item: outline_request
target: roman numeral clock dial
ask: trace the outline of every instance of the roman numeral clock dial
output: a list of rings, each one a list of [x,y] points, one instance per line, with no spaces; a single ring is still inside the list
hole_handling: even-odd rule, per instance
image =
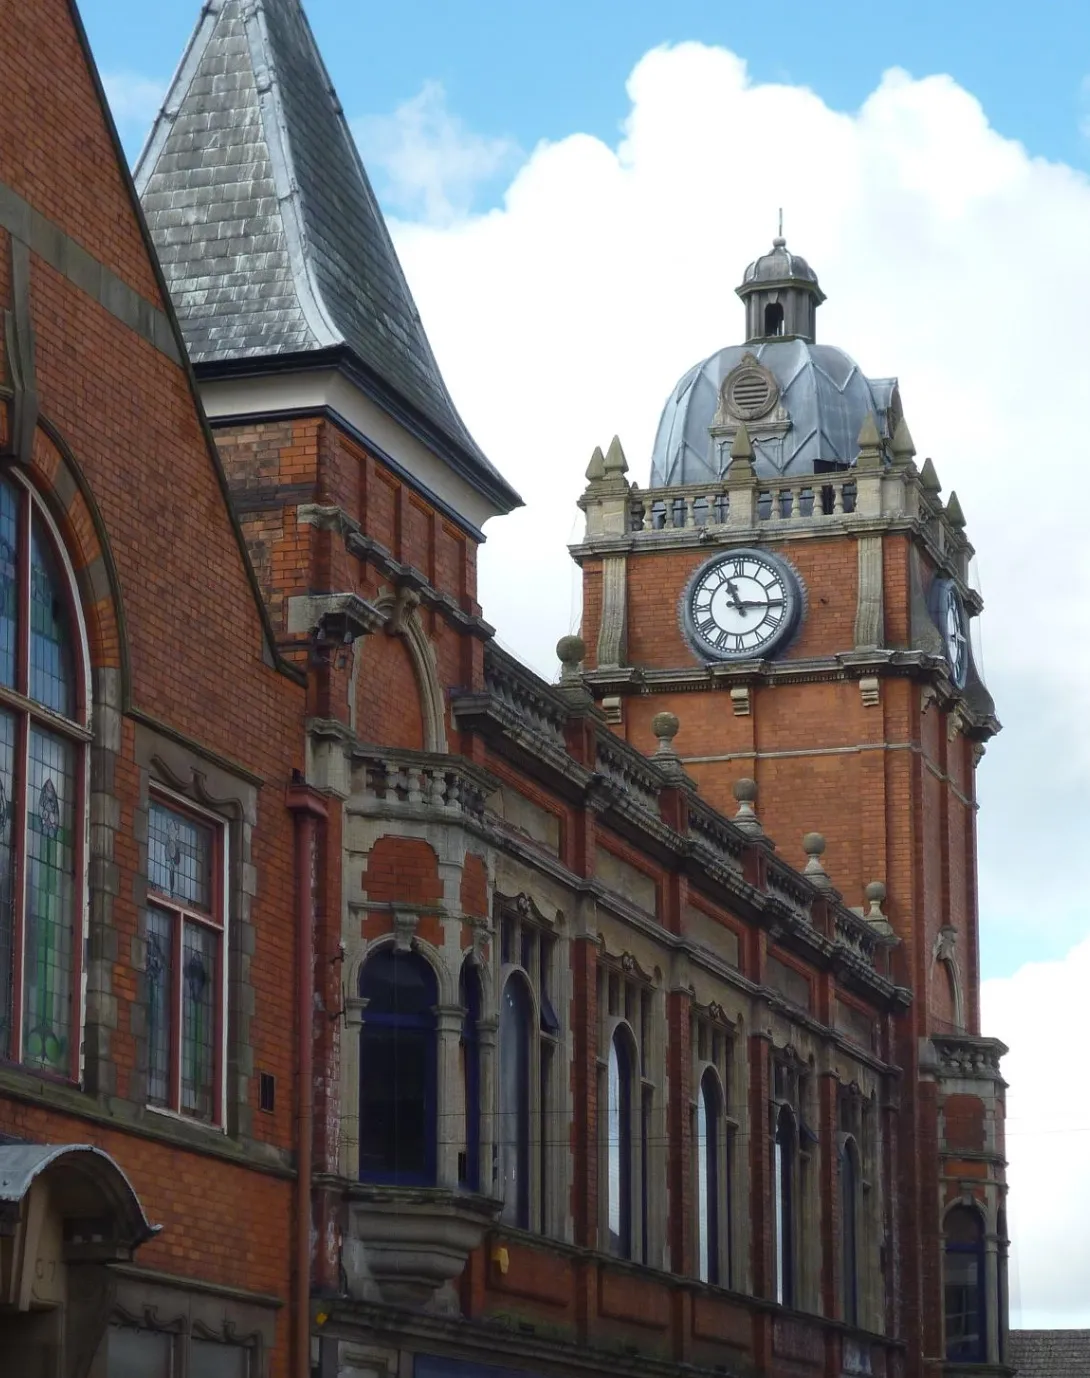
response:
[[[695,572],[683,596],[682,616],[688,638],[699,655],[709,660],[737,660],[766,657],[785,644],[797,627],[802,608],[801,589],[796,575],[784,561],[767,552],[745,549],[714,557]]]

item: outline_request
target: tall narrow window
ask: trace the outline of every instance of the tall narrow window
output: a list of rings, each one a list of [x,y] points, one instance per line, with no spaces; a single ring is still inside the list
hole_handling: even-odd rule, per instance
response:
[[[85,818],[85,774],[86,706],[82,689],[82,660],[75,621],[76,602],[47,521],[28,488],[0,479],[0,1057],[77,1079],[79,1072],[78,1020],[82,962],[80,926]]]
[[[843,1319],[850,1325],[858,1325],[858,1233],[859,1213],[858,1204],[859,1182],[855,1144],[848,1138],[840,1154],[840,1200]]]
[[[790,1112],[785,1106],[779,1113],[774,1143],[773,1175],[776,1282],[776,1301],[783,1306],[793,1306],[795,1301],[794,1196],[797,1148],[795,1123]]]
[[[618,1030],[610,1040],[607,1069],[607,1204],[609,1252],[620,1257],[632,1257],[632,1074],[631,1059],[627,1045]]]
[[[503,1220],[545,1234],[560,1231],[567,1207],[556,1180],[565,1148],[556,1128],[566,1102],[566,1063],[561,1054],[561,1024],[557,1012],[557,984],[560,974],[556,922],[546,917],[526,895],[511,897],[495,895],[500,960],[505,985],[499,1002],[496,1058],[494,1183],[503,1200]]]
[[[530,1051],[532,1008],[526,985],[519,975],[511,975],[505,985],[501,1005],[498,1032],[499,1062],[499,1100],[496,1129],[503,1221],[528,1229],[530,1222]]]
[[[365,1003],[360,1038],[360,1113],[359,1158],[361,1179],[388,1183],[429,1184],[435,1181],[436,1125],[437,980],[429,964],[417,954],[384,947],[367,960],[361,972],[359,992]]]
[[[765,306],[764,313],[764,336],[769,337],[781,336],[784,332],[784,311],[781,303],[770,303]]]
[[[467,963],[462,966],[460,989],[463,1017],[461,1052],[464,1106],[464,1143],[459,1158],[459,1183],[465,1189],[477,1192],[480,1188],[479,1156],[480,1144],[480,1059],[479,1026],[481,1003],[479,974],[476,968]]]
[[[149,1103],[212,1123],[222,1123],[224,1018],[226,974],[224,887],[224,829],[218,822],[154,799],[148,813],[148,909],[146,923],[146,957]]]
[[[722,1191],[721,1175],[722,1137],[723,1133],[720,1092],[715,1074],[708,1068],[701,1081],[697,1102],[697,1187],[699,1276],[702,1281],[715,1284],[720,1281],[719,1255],[720,1251],[720,1211]]]
[[[970,1207],[956,1206],[947,1214],[945,1228],[944,1290],[946,1358],[952,1360],[983,1362],[987,1359],[986,1331],[984,1226],[980,1214]]]

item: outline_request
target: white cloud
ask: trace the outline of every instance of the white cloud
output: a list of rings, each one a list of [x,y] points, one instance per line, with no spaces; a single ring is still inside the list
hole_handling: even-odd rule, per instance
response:
[[[115,122],[123,134],[144,132],[157,115],[166,93],[166,83],[127,70],[102,74],[102,81]]]
[[[1002,1070],[1010,1084],[1007,1108],[1008,1171],[1013,1185],[1008,1223],[1012,1239],[1012,1322],[1027,1328],[1090,1326],[1090,1304],[1085,1282],[1090,1273],[1090,1182],[1085,1173],[1065,1171],[1065,1165],[1085,1162],[1090,1145],[1090,1109],[1078,1069],[1083,1036],[1086,991],[1090,986],[1090,942],[1078,944],[1062,962],[1030,963],[1009,979],[985,982],[982,994],[985,1026],[1011,1046]]]
[[[478,187],[512,165],[519,151],[509,139],[482,136],[473,132],[448,110],[443,85],[429,80],[417,95],[398,106],[391,116],[367,116],[353,122],[353,132],[370,173],[379,175],[382,201],[399,212],[420,216],[429,224],[446,225],[468,213]]]
[[[499,210],[447,224],[395,223],[395,239],[452,393],[478,440],[528,501],[526,509],[490,526],[481,561],[481,602],[505,642],[541,671],[552,674],[556,637],[578,626],[578,575],[564,547],[581,530],[575,505],[592,448],[620,432],[634,480],[646,484],[657,413],[675,381],[694,361],[741,337],[742,311],[733,291],[748,260],[768,247],[782,205],[788,242],[815,264],[828,297],[818,316],[819,337],[847,348],[871,376],[899,375],[906,414],[921,458],[931,454],[947,489],[957,488],[975,545],[987,606],[983,630],[990,684],[1006,729],[980,766],[982,915],[985,967],[1009,971],[1033,956],[1058,956],[1090,931],[1078,874],[1045,858],[1081,855],[1090,822],[1090,736],[1085,729],[1085,694],[1090,675],[1090,550],[1084,527],[1090,481],[1090,255],[1090,183],[1081,172],[1036,158],[992,129],[978,101],[948,77],[888,72],[856,113],[835,112],[804,87],[752,84],[738,56],[688,43],[647,53],[628,79],[630,111],[617,147],[580,133],[539,147],[518,167]],[[1081,1162],[1090,1137],[1061,1132],[1011,1143],[1012,1219],[1024,1230],[1018,1252],[1023,1316],[1084,1304],[1060,1286],[1058,1259],[1090,1239],[1090,1192],[1067,1185],[1059,1208],[1053,1171],[1038,1171],[1032,1153]],[[1035,968],[988,988],[988,1024],[1010,1040],[1011,1115],[1063,1100],[1076,1084],[1064,1064],[1063,1005]]]

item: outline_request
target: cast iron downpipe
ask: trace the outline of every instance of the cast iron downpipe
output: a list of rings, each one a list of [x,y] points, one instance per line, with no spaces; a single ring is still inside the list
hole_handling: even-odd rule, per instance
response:
[[[294,1378],[310,1378],[310,1333],[311,1189],[313,1146],[313,979],[315,923],[314,891],[316,823],[328,816],[324,800],[305,784],[298,772],[293,772],[293,782],[288,792],[287,806],[294,816],[295,833],[297,1017],[298,1021],[297,1096],[297,1183],[294,1290],[294,1361],[291,1367]]]

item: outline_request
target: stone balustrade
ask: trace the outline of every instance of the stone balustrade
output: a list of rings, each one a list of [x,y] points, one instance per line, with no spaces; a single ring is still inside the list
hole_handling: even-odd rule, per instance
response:
[[[461,757],[358,746],[353,750],[351,777],[353,808],[369,812],[388,812],[400,809],[426,809],[479,819],[483,818],[486,800],[495,785]]]
[[[529,730],[547,739],[555,746],[565,748],[564,728],[567,717],[567,710],[565,704],[510,657],[491,646],[486,656],[485,677],[487,691],[521,720]]]
[[[661,777],[643,755],[604,731],[598,738],[596,752],[596,771],[620,787],[629,800],[657,818],[659,813],[659,794],[662,784]]]
[[[690,485],[630,493],[628,501],[629,529],[633,533],[691,528],[711,528],[740,524],[749,526],[753,520],[773,526],[784,523],[816,524],[828,519],[837,519],[857,513],[859,486],[853,470],[766,483],[758,482],[750,489],[727,485],[714,488]],[[746,499],[745,513],[740,515],[740,501]]]

